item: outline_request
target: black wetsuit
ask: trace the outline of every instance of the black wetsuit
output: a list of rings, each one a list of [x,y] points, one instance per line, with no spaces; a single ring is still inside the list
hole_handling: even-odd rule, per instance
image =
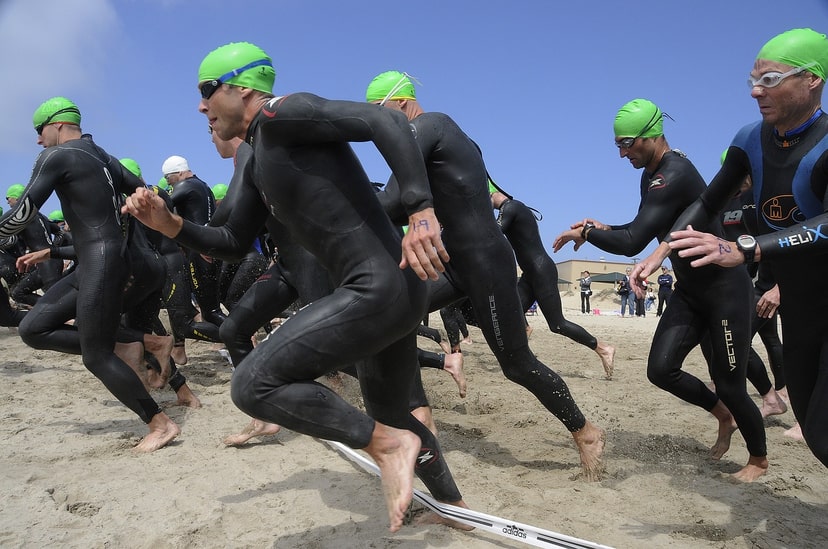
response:
[[[30,182],[17,204],[0,223],[0,238],[22,231],[50,195],[56,193],[67,221],[71,227],[78,260],[76,269],[72,274],[62,278],[42,297],[20,324],[19,332],[23,341],[38,348],[81,353],[84,365],[101,380],[111,393],[146,422],[161,411],[135,372],[114,354],[124,288],[129,274],[129,261],[126,244],[126,226],[120,212],[124,194],[130,194],[143,183],[121,166],[119,161],[96,145],[88,134],[80,138],[44,150],[36,161]],[[75,326],[50,324],[48,332],[41,331],[43,318],[75,318]]]
[[[150,240],[154,248],[161,254],[165,261],[167,274],[162,294],[163,307],[167,309],[171,330],[177,346],[184,347],[186,338],[212,342],[220,342],[219,326],[206,320],[196,321],[197,311],[192,302],[192,281],[186,253],[176,242],[155,231],[149,231]],[[169,209],[173,210],[173,203],[168,193],[164,190],[156,186],[149,187],[164,200]]]
[[[466,339],[469,335],[466,321],[460,309],[459,304],[455,302],[440,308],[439,313],[448,337],[450,345],[454,349],[459,351],[459,343],[462,337]]]
[[[446,274],[456,291],[447,303],[432,298],[430,309],[436,310],[463,296],[468,296],[478,324],[507,378],[527,389],[572,432],[582,429],[586,424],[586,419],[576,405],[564,381],[554,372],[538,360],[529,348],[523,307],[518,296],[516,268],[512,249],[494,218],[488,188],[488,177],[481,154],[475,143],[446,115],[441,113],[423,113],[410,122],[426,164],[436,214],[443,227],[442,238],[451,260],[446,266]],[[397,222],[405,222],[398,204],[399,188],[393,176],[382,195],[389,215]]]
[[[289,228],[292,240],[312,253],[329,275],[334,291],[301,309],[235,366],[231,389],[232,400],[245,414],[313,436],[339,441],[357,449],[370,443],[375,420],[428,437],[406,407],[417,366],[416,355],[416,328],[426,311],[426,286],[411,269],[400,270],[400,238],[377,201],[374,191],[348,141],[373,141],[396,173],[409,183],[406,205],[411,214],[431,205],[426,176],[404,117],[381,107],[353,102],[325,100],[311,94],[302,93],[270,100],[252,122],[246,140],[255,149],[242,181],[229,187],[236,195],[229,216],[221,227],[205,227],[186,222],[176,238],[181,244],[227,261],[239,260],[247,251],[270,215]],[[357,363],[367,416],[314,379],[350,363]],[[437,498],[451,501],[460,495],[450,487]],[[418,466],[436,464],[440,451],[431,454],[433,461]]]
[[[762,396],[767,394],[773,386],[777,391],[785,386],[783,365],[783,348],[778,331],[777,312],[770,318],[761,317],[756,311],[756,305],[765,292],[775,287],[769,265],[760,263],[749,266],[748,271],[752,278],[755,278],[752,326],[752,334],[758,334],[766,348],[769,361],[774,377],[774,384],[772,385],[763,360],[751,346],[747,372],[747,377]],[[757,221],[755,204],[751,192],[747,191],[732,199],[723,212],[722,219],[726,239],[733,242],[741,235],[746,234],[757,235]]]
[[[676,222],[676,227],[696,226],[696,220],[714,218],[738,190],[745,176],[751,176],[758,219],[758,245],[761,251],[761,262],[769,265],[773,278],[779,286],[785,379],[793,411],[800,424],[806,441],[814,454],[824,465],[828,466],[828,356],[828,315],[821,314],[828,306],[828,292],[822,291],[822,277],[828,270],[828,167],[828,117],[818,110],[813,119],[784,137],[776,136],[772,127],[760,122],[747,125],[737,134],[728,150],[725,162],[704,193]]]
[[[11,291],[11,296],[14,301],[32,306],[40,299],[40,295],[34,292],[38,290],[46,291],[54,285],[62,276],[64,264],[62,260],[51,258],[51,259],[38,263],[35,268],[24,275]],[[41,213],[38,213],[19,235],[22,242],[29,252],[39,251],[48,248],[54,244],[61,245],[61,232],[58,226]]]
[[[551,331],[562,335],[593,350],[597,349],[597,339],[582,327],[565,319],[563,315],[561,299],[557,284],[559,276],[556,265],[543,246],[535,216],[531,209],[518,200],[507,199],[500,206],[497,220],[513,249],[522,273],[518,281],[518,289],[523,310],[528,309],[536,300]]]
[[[219,287],[220,262],[207,258],[192,250],[187,250],[186,253],[192,289],[201,310],[202,319],[219,327],[225,318],[220,306]],[[194,175],[175,184],[171,191],[170,196],[176,213],[186,220],[199,225],[206,225],[210,220],[216,209],[214,195],[207,184]]]
[[[714,265],[698,268],[690,267],[691,258],[681,258],[675,252],[670,258],[678,280],[668,306],[661,317],[650,348],[647,373],[651,382],[685,401],[711,411],[720,397],[734,416],[751,456],[765,456],[767,452],[764,428],[760,412],[746,392],[746,369],[751,337],[750,312],[752,293],[750,278],[744,269],[726,269]],[[643,172],[640,186],[641,200],[636,218],[626,225],[614,226],[608,231],[594,229],[588,232],[588,242],[607,252],[631,257],[641,252],[653,238],[663,239],[681,212],[705,190],[705,181],[684,154],[674,150],[666,152],[653,173]],[[707,335],[709,342],[709,365],[718,396],[699,379],[681,369],[683,360]],[[697,225],[718,235],[724,234],[719,219]]]

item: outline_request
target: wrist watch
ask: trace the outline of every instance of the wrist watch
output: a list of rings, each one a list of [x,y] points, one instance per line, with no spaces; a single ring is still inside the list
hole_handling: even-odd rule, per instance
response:
[[[595,228],[595,224],[590,222],[587,222],[582,229],[581,234],[581,238],[585,240],[587,239],[587,236],[589,231]]]
[[[756,246],[757,244],[755,238],[750,235],[742,235],[737,238],[736,243],[738,249],[743,253],[746,265],[754,263]]]

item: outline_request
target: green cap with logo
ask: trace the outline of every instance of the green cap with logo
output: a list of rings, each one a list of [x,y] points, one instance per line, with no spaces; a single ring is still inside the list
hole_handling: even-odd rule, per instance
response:
[[[370,83],[366,92],[366,102],[410,99],[416,99],[416,95],[415,90],[410,78],[407,74],[397,71],[386,71],[376,76]]]
[[[33,126],[36,128],[41,128],[46,125],[60,122],[80,125],[81,119],[81,114],[77,106],[70,100],[64,97],[53,97],[42,103],[36,110],[33,115]]]
[[[810,72],[824,80],[828,69],[828,41],[825,34],[819,33],[809,28],[797,28],[782,33],[769,40],[760,50],[756,59],[761,59],[778,62],[794,67],[805,67]]]
[[[48,216],[48,220],[55,222],[60,222],[65,221],[65,219],[62,210],[53,210]]]
[[[19,199],[23,194],[26,188],[21,184],[14,184],[9,187],[6,194],[6,198],[12,198]]]
[[[275,77],[275,71],[272,65],[272,59],[259,47],[247,42],[237,42],[224,45],[210,52],[201,62],[198,72],[198,83],[213,80],[219,80],[224,83],[236,86],[250,88],[266,93],[272,93]]]
[[[640,137],[649,138],[663,135],[663,115],[660,109],[649,100],[638,98],[627,103],[618,111],[614,123],[614,132],[616,137]]]
[[[162,176],[159,181],[157,185],[157,187],[158,187],[164,190],[168,190],[170,186],[168,182],[165,177]]]
[[[130,158],[123,158],[119,160],[122,165],[135,176],[140,178],[142,174],[140,167],[136,161]]]

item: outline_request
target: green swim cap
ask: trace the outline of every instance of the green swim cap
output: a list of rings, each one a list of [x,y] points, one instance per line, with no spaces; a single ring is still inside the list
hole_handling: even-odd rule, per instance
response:
[[[142,174],[140,167],[136,161],[130,158],[123,158],[119,160],[122,165],[134,175],[140,178]]]
[[[64,97],[54,97],[42,103],[36,110],[33,115],[33,124],[36,129],[41,128],[45,125],[60,122],[71,123],[76,125],[80,125],[81,119],[81,114],[77,106],[71,101]]]
[[[65,221],[64,214],[63,216],[62,210],[54,210],[48,215],[48,219],[51,221],[56,222]]]
[[[387,71],[380,74],[373,79],[369,85],[366,92],[366,101],[370,102],[377,101],[399,100],[406,99],[416,99],[414,87],[408,74],[397,71]]]
[[[228,190],[228,186],[224,184],[216,184],[211,189],[216,200],[220,200],[224,199],[226,195]]]
[[[828,40],[825,35],[808,28],[799,28],[790,30],[776,36],[766,43],[759,52],[756,59],[761,59],[774,61],[795,67],[804,67],[808,64],[807,70],[825,81],[828,68]]]
[[[216,79],[224,83],[250,88],[270,94],[275,80],[275,71],[272,65],[272,59],[260,48],[250,43],[244,42],[237,42],[222,46],[212,51],[202,60],[198,72],[198,83]]]
[[[614,123],[614,132],[616,137],[640,137],[649,138],[663,135],[663,115],[661,111],[655,104],[648,100],[639,98],[626,103],[617,113]]]
[[[14,184],[7,189],[6,198],[12,198],[19,199],[23,194],[26,188],[21,184]]]
[[[157,185],[157,187],[158,187],[164,190],[168,190],[170,186],[168,182],[165,177],[162,176],[159,181]]]

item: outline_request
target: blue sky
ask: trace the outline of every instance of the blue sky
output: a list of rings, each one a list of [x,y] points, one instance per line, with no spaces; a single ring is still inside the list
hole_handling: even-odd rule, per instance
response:
[[[162,161],[173,153],[187,157],[194,172],[211,185],[229,182],[233,163],[219,158],[209,139],[205,118],[197,112],[197,69],[201,59],[215,47],[234,41],[252,41],[270,54],[277,72],[276,95],[307,90],[327,98],[361,100],[372,77],[385,70],[404,70],[423,83],[416,90],[424,109],[449,113],[481,147],[490,173],[500,185],[544,215],[540,225],[547,248],[558,233],[586,215],[608,223],[623,223],[635,217],[639,175],[613,146],[612,121],[619,107],[636,96],[652,100],[676,120],[664,122],[669,144],[686,152],[708,182],[718,169],[718,158],[741,126],[759,117],[745,81],[761,44],[780,32],[803,25],[828,33],[828,0],[730,0],[593,2],[432,0],[404,3],[327,0],[304,0],[300,2],[241,0],[4,0],[0,5],[0,68],[5,78],[0,106],[0,188],[27,181],[39,149],[31,121],[32,112],[47,98],[61,94],[75,101],[83,112],[83,129],[113,155],[137,159],[148,183],[158,182]],[[355,146],[371,179],[385,182],[390,171],[369,143]],[[619,260],[587,244],[575,254],[570,247],[554,256],[557,261],[575,258]],[[54,195],[43,208],[47,213],[60,206]]]

